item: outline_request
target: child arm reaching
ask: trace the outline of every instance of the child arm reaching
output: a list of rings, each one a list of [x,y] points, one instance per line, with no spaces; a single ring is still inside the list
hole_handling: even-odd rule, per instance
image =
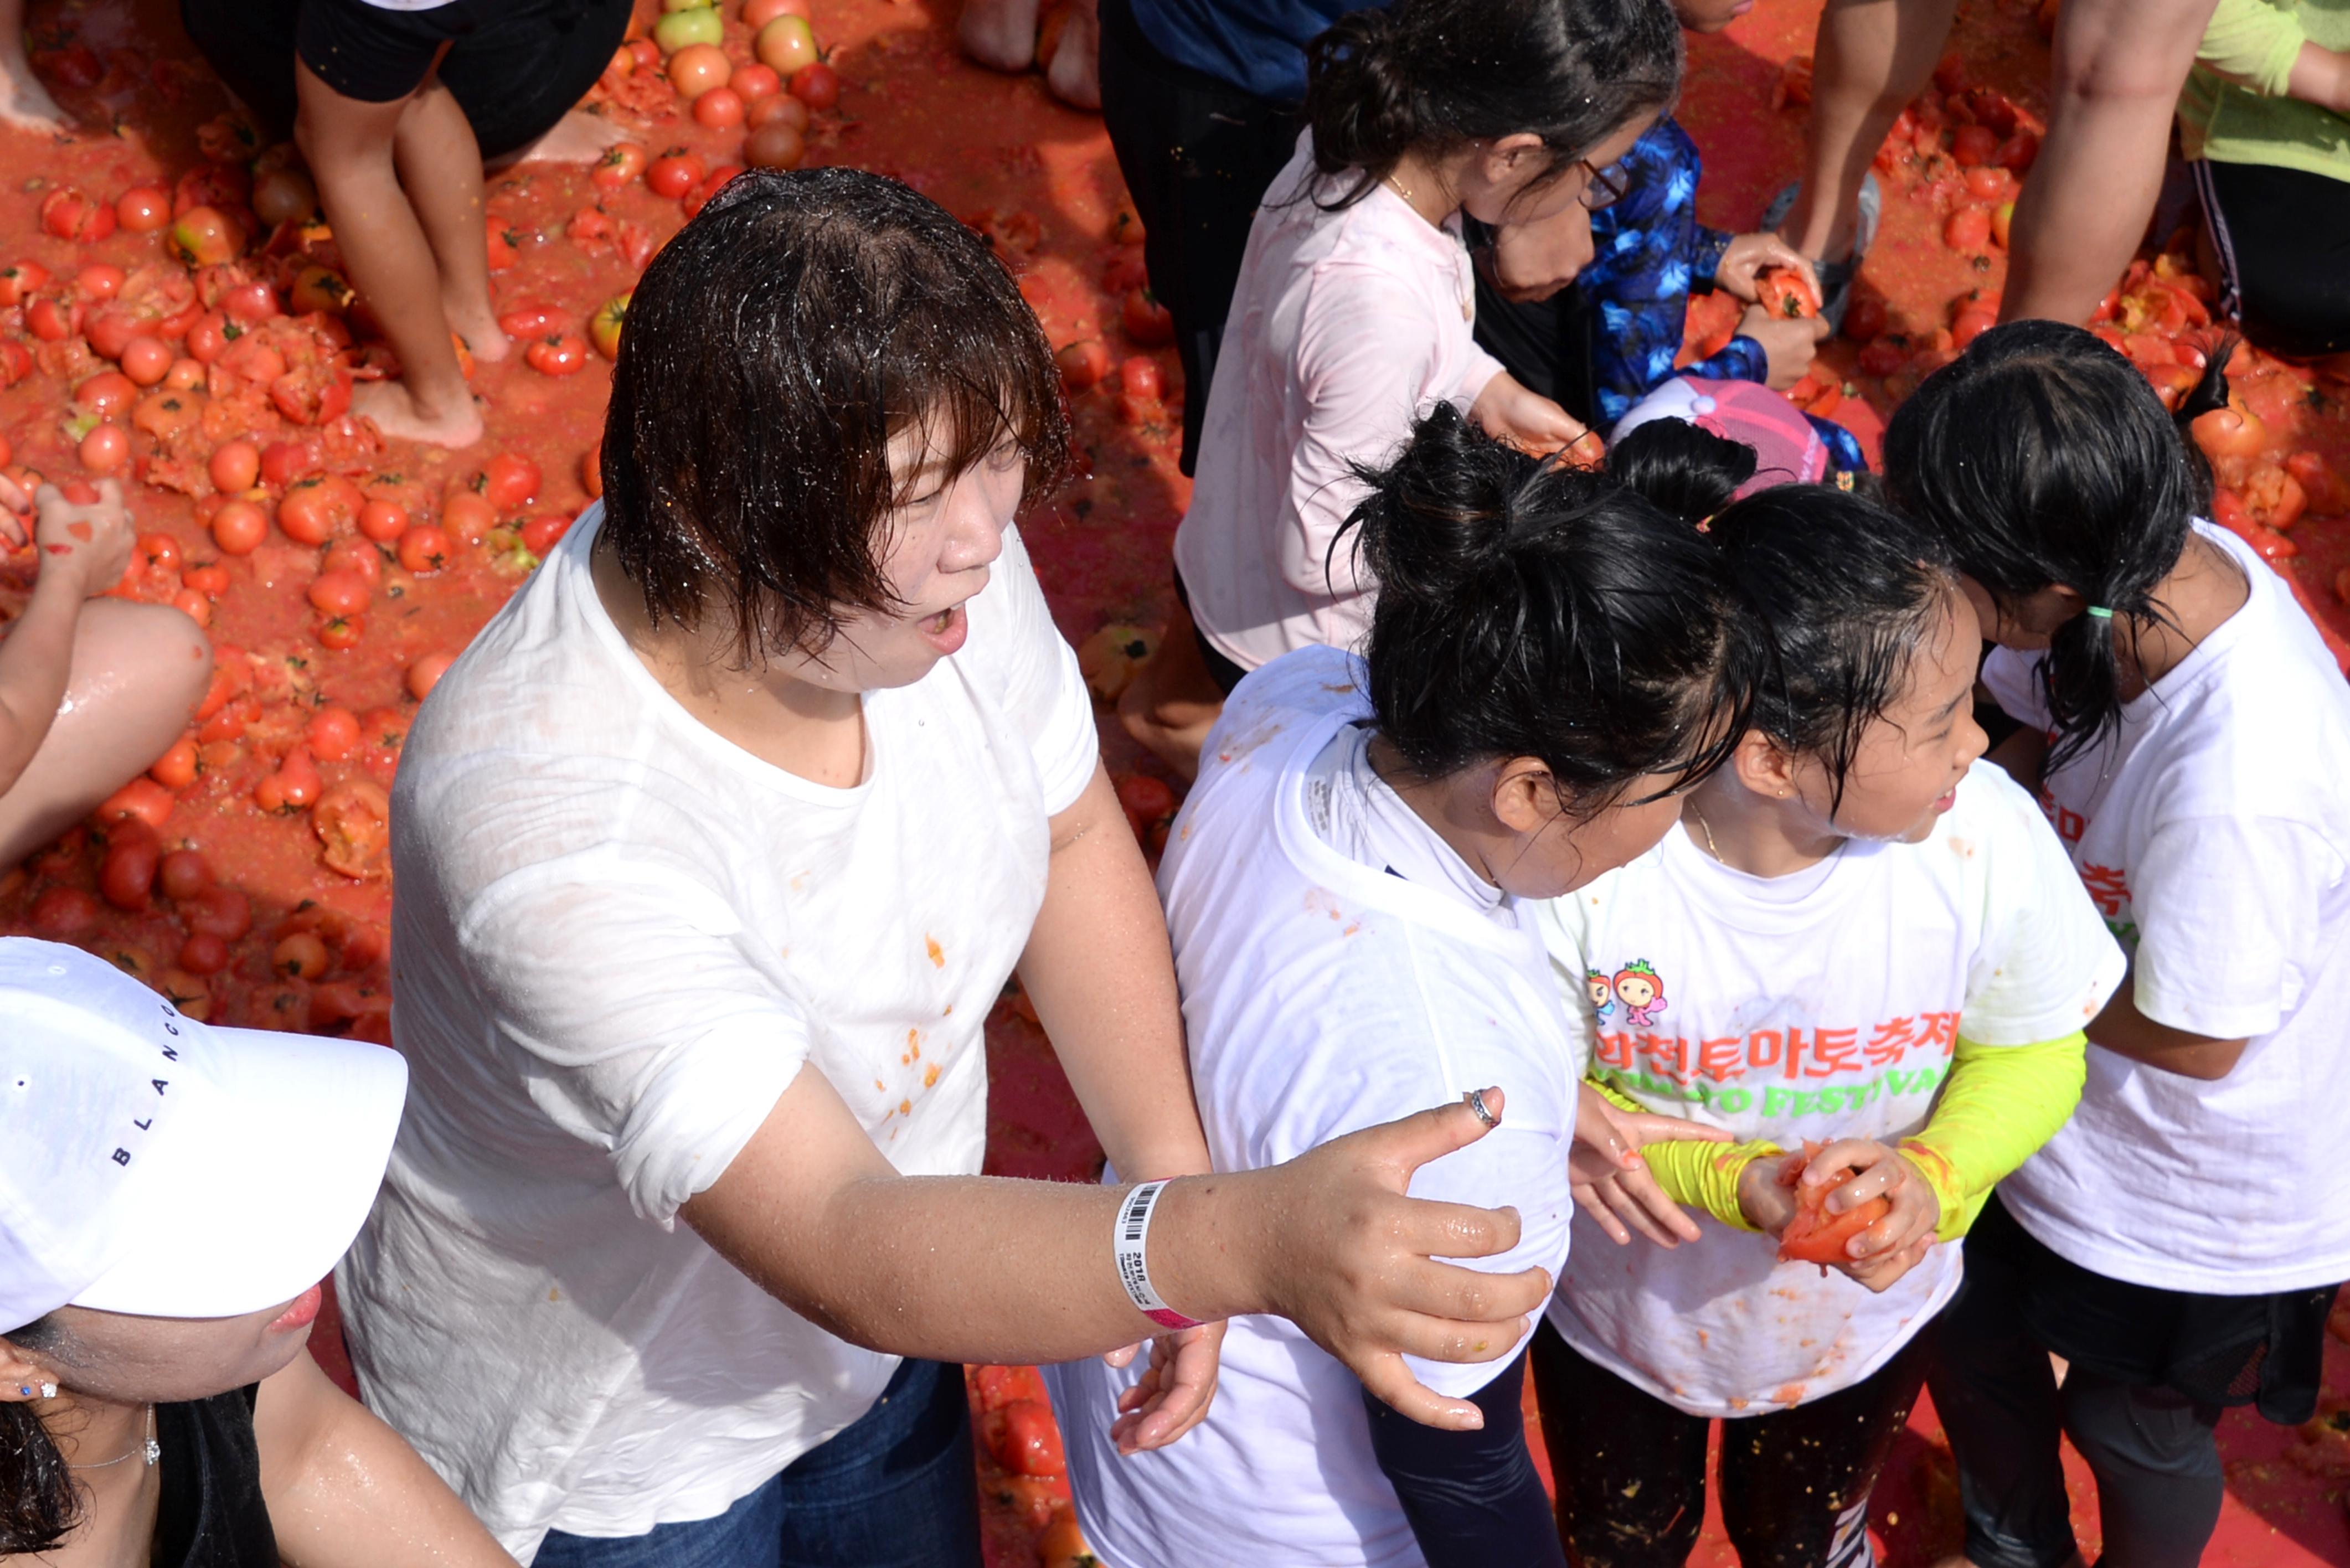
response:
[[[2199,51],[2199,62],[2218,75],[2266,97],[2289,97],[2340,114],[2350,115],[2350,56],[2308,39],[2295,13],[2255,0],[2221,0],[2205,31]]]

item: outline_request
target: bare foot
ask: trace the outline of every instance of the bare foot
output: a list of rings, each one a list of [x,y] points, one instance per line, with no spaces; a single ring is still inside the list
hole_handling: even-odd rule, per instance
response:
[[[12,57],[0,57],[0,121],[19,129],[52,133],[68,130],[68,117],[47,91],[20,51]]]
[[[493,363],[504,360],[511,351],[510,340],[499,326],[494,309],[487,298],[463,302],[443,293],[444,318],[476,362]]]
[[[964,52],[979,64],[1005,72],[1024,72],[1033,65],[1040,0],[967,0],[956,29]]]
[[[629,139],[629,132],[605,116],[576,109],[567,112],[554,127],[525,148],[495,161],[486,167],[500,168],[517,163],[542,162],[581,164],[594,163],[610,146]]]
[[[1065,103],[1083,110],[1098,111],[1102,104],[1097,67],[1098,21],[1095,5],[1078,0],[1070,5],[1053,56],[1046,67],[1046,83],[1053,95]]]
[[[460,410],[449,414],[427,412],[400,381],[386,380],[361,384],[354,389],[352,411],[370,418],[385,436],[456,449],[471,446],[482,441],[485,428],[478,407],[468,393]]]

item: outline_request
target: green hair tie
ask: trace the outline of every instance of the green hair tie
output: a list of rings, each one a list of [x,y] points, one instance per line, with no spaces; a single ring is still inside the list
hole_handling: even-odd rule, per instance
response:
[[[2114,615],[2113,609],[2106,607],[2093,605],[2086,607],[2085,613],[2089,616],[2099,619],[2110,621]]]

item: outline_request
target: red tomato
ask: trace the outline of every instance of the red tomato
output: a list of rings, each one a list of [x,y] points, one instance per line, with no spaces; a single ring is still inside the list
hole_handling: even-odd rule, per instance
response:
[[[553,306],[533,298],[515,302],[497,317],[500,328],[512,337],[533,338],[556,329],[562,317],[561,313]]]
[[[248,555],[266,538],[269,521],[261,507],[248,501],[237,500],[222,506],[212,520],[211,528],[215,544],[225,554],[238,556]]]
[[[657,195],[671,199],[682,198],[702,181],[706,172],[706,166],[699,156],[687,148],[676,147],[669,150],[652,161],[645,174],[645,184]]]
[[[160,846],[152,832],[140,824],[126,824],[115,830],[99,873],[99,890],[108,902],[123,910],[137,911],[148,908],[161,855]]]
[[[746,117],[748,124],[755,130],[779,121],[789,124],[795,130],[805,132],[813,119],[807,104],[788,94],[779,91],[752,102]],[[767,70],[764,67],[743,68]]]
[[[1109,350],[1100,340],[1088,338],[1069,344],[1058,351],[1056,358],[1064,381],[1072,390],[1080,390],[1098,383],[1109,373],[1111,363]]]
[[[377,545],[362,538],[347,536],[334,541],[325,551],[321,563],[321,571],[330,573],[346,571],[355,573],[371,590],[380,583],[384,557]]]
[[[134,821],[160,833],[177,803],[175,795],[158,783],[142,775],[133,779],[99,805],[93,815],[101,824],[109,826]]]
[[[263,223],[273,229],[285,223],[299,223],[311,217],[317,211],[318,200],[315,186],[304,171],[292,168],[277,168],[261,175],[255,181],[252,192],[252,208]]]
[[[801,130],[785,120],[777,119],[751,130],[743,144],[743,154],[749,166],[765,169],[789,170],[797,168],[805,156],[805,142]],[[769,101],[798,101],[795,99],[775,99]]]
[[[729,163],[712,169],[699,185],[681,200],[681,207],[686,218],[691,219],[730,182],[743,171],[743,165]]]
[[[467,491],[447,497],[442,508],[442,525],[455,539],[465,545],[479,545],[497,521],[498,510],[483,495]]]
[[[533,517],[521,525],[520,535],[524,547],[535,556],[545,556],[567,533],[574,519],[562,514],[547,514]]]
[[[371,601],[371,592],[365,579],[354,571],[334,570],[323,573],[309,585],[306,596],[313,607],[328,618],[348,618],[363,613]]]
[[[215,885],[198,893],[181,912],[182,919],[192,930],[228,943],[239,940],[251,932],[253,922],[249,900],[242,892]]]
[[[378,499],[365,502],[358,514],[357,522],[360,535],[378,544],[387,544],[397,540],[410,526],[408,512],[397,504]]]
[[[1962,349],[1982,333],[1997,324],[1997,311],[1985,305],[1971,305],[1960,310],[1953,319],[1951,330],[1954,346]]]
[[[1163,395],[1163,382],[1160,368],[1157,362],[1146,357],[1135,356],[1125,359],[1118,367],[1119,389],[1139,398],[1156,400]]]
[[[599,159],[591,174],[591,180],[598,188],[608,191],[621,188],[637,179],[646,169],[648,159],[645,147],[634,142],[619,142],[607,149]]]
[[[235,260],[244,253],[246,237],[242,224],[234,217],[211,206],[197,206],[177,216],[167,233],[166,246],[172,255],[192,269],[222,265]]]
[[[1171,342],[1173,337],[1171,316],[1146,286],[1134,288],[1128,293],[1122,307],[1121,323],[1128,337],[1140,346],[1154,347]]]
[[[362,737],[358,717],[347,708],[330,705],[317,711],[305,728],[303,741],[315,758],[329,762],[342,761],[358,749]]]
[[[76,335],[80,328],[82,311],[78,305],[68,305],[53,296],[45,294],[34,299],[26,308],[26,326],[35,337],[47,342],[61,342]]]
[[[585,340],[576,334],[566,332],[548,335],[530,344],[525,351],[525,358],[532,369],[552,377],[564,377],[575,374],[586,368],[588,351]]]
[[[454,547],[447,534],[439,527],[427,524],[409,528],[399,541],[399,557],[403,567],[419,576],[436,574],[448,564]]]
[[[164,379],[163,385],[168,389],[181,391],[195,390],[203,387],[207,379],[206,370],[203,364],[192,358],[179,358],[174,359]]]
[[[181,969],[200,976],[216,974],[227,967],[231,956],[226,942],[208,933],[197,932],[189,936],[181,947],[177,961]]]
[[[420,701],[425,700],[454,661],[453,656],[446,653],[435,653],[420,658],[409,666],[405,680],[406,687],[411,696]]]
[[[102,418],[111,417],[127,410],[138,397],[138,388],[129,378],[118,372],[107,371],[88,378],[74,388],[73,400],[79,407]]]
[[[692,115],[697,123],[712,130],[727,130],[743,123],[745,113],[744,100],[728,86],[710,88],[693,99]]]
[[[183,564],[183,555],[175,535],[160,532],[139,535],[135,543],[134,563],[142,566],[145,570],[160,574],[177,574]]]
[[[330,957],[324,941],[314,932],[299,931],[282,939],[273,947],[271,961],[273,970],[289,978],[314,980],[324,974],[329,966]]]
[[[117,200],[115,209],[118,223],[124,231],[141,234],[156,232],[167,224],[171,217],[169,193],[159,187],[140,186],[125,191]]]
[[[95,926],[101,913],[98,899],[81,889],[65,887],[52,887],[35,898],[28,914],[36,934],[54,940],[78,936]]]
[[[275,289],[266,283],[255,281],[235,286],[221,296],[220,306],[229,318],[248,326],[256,325],[284,314]]]
[[[165,896],[176,903],[192,899],[213,883],[213,872],[205,857],[198,850],[183,848],[163,855],[159,863],[158,884]]]
[[[1058,1511],[1035,1541],[1041,1568],[1100,1568],[1101,1559],[1091,1550],[1072,1513]]]
[[[198,774],[198,761],[196,748],[192,736],[183,735],[148,768],[149,776],[167,789],[176,791],[184,789],[193,783]]]
[[[753,45],[756,58],[786,80],[807,65],[816,63],[818,57],[813,31],[806,17],[786,14],[773,17],[758,29]]]
[[[226,590],[230,578],[227,570],[215,561],[184,567],[182,579],[186,586],[208,596],[214,596]]]
[[[209,365],[224,352],[230,341],[225,315],[218,310],[203,313],[191,327],[186,337],[185,345],[188,355],[201,365]]]
[[[355,646],[363,638],[364,623],[361,617],[337,617],[323,618],[316,634],[320,645],[331,650],[341,651]]]
[[[39,219],[44,230],[56,237],[93,244],[111,235],[117,225],[116,213],[110,204],[95,200],[73,186],[60,186],[51,191],[39,204]]]
[[[171,597],[171,604],[186,615],[201,628],[209,628],[212,620],[212,607],[210,598],[193,588],[183,588]]]
[[[169,347],[154,337],[140,336],[132,338],[123,348],[119,358],[124,376],[140,387],[151,387],[161,383],[167,377],[175,358]]]
[[[2284,459],[2284,468],[2301,484],[2312,514],[2318,516],[2334,516],[2350,510],[2350,489],[2319,452],[2299,450]]]
[[[2002,143],[1995,152],[1993,161],[2019,178],[2028,172],[2035,161],[2040,147],[2040,137],[2029,130],[2019,130]]]
[[[669,80],[681,96],[691,100],[712,90],[725,87],[732,71],[732,64],[723,50],[712,45],[695,43],[678,49],[669,59],[667,69]]]
[[[2011,177],[2005,170],[1994,164],[1985,164],[1968,169],[1963,183],[1969,194],[1980,200],[1993,201],[2004,195],[2011,184]]]
[[[1875,1198],[1841,1215],[1831,1215],[1824,1209],[1826,1199],[1842,1182],[1806,1188],[1799,1180],[1809,1159],[1824,1146],[1807,1139],[1804,1158],[1789,1158],[1780,1176],[1781,1183],[1794,1189],[1801,1207],[1782,1233],[1779,1259],[1825,1264],[1850,1262],[1845,1245],[1891,1210],[1889,1199]]]
[[[78,444],[77,455],[82,466],[93,473],[107,474],[118,471],[127,463],[130,455],[130,438],[120,426],[109,423],[93,427]]]
[[[357,487],[338,476],[310,476],[294,483],[278,504],[276,518],[279,528],[299,544],[321,545],[353,524],[361,503]]]
[[[839,77],[832,66],[820,60],[802,67],[790,75],[788,86],[790,94],[817,111],[829,110],[837,105],[840,89]]]
[[[2268,445],[2268,433],[2264,426],[2248,411],[2233,405],[2210,410],[2194,419],[2190,428],[2194,439],[2209,459],[2258,455]]]
[[[317,467],[316,455],[307,444],[298,441],[281,441],[269,442],[260,449],[260,477],[263,483],[276,488],[285,488]]]
[[[1945,224],[1943,240],[1950,248],[1962,252],[1981,253],[1987,248],[1991,236],[1990,213],[1980,206],[1966,206],[1953,212]]]
[[[480,493],[500,514],[527,504],[539,493],[543,476],[536,462],[513,452],[503,452],[492,457],[482,476]]]
[[[25,304],[49,281],[49,270],[36,262],[23,261],[0,270],[0,306],[12,307]]]
[[[1787,318],[1815,318],[1821,314],[1822,305],[1816,291],[1801,273],[1791,267],[1770,267],[1757,275],[1758,297],[1772,315]]]
[[[185,171],[174,185],[172,208],[175,216],[183,215],[196,208],[208,206],[226,211],[246,207],[252,194],[250,179],[241,161],[225,161],[195,165]]]
[[[1882,335],[1889,326],[1889,311],[1885,300],[1874,295],[1862,295],[1856,292],[1847,307],[1842,332],[1850,340],[1865,344]]]
[[[1173,814],[1177,804],[1172,789],[1162,780],[1148,774],[1128,774],[1116,779],[1115,785],[1120,803],[1138,838],[1146,837],[1152,826]]]
[[[583,488],[591,499],[599,498],[603,493],[603,482],[600,465],[601,440],[599,436],[588,451],[582,454],[579,464],[579,475]]]
[[[774,69],[763,64],[753,63],[735,66],[727,86],[741,98],[746,106],[754,105],[760,100],[782,91],[782,80]]]
[[[76,272],[75,291],[83,298],[93,301],[111,300],[120,294],[126,276],[123,269],[109,264],[94,263],[84,265]]]
[[[1963,169],[1972,169],[1992,161],[2001,140],[1996,132],[1987,126],[1970,124],[1958,127],[1953,134],[1951,150],[1953,160]]]
[[[1021,1399],[1005,1406],[1000,1413],[1001,1420],[990,1423],[990,1447],[1000,1467],[1015,1474],[1034,1476],[1059,1475],[1067,1468],[1063,1442],[1048,1403],[1035,1399]]]

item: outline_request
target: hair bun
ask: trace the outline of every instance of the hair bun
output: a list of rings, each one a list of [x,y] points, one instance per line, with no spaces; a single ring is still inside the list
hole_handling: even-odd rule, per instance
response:
[[[1358,528],[1360,544],[1382,592],[1431,601],[1448,600],[1506,557],[1517,495],[1539,469],[1538,461],[1482,433],[1451,403],[1441,403],[1417,421],[1409,443],[1381,471],[1357,466],[1357,476],[1372,488],[1348,518],[1348,526]]]

